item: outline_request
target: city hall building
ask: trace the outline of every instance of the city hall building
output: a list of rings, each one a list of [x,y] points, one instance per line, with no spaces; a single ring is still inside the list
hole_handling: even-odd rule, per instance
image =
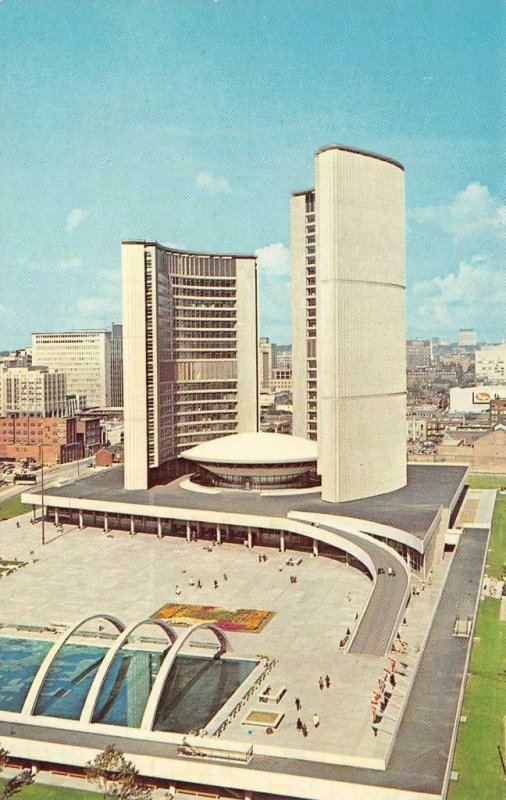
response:
[[[256,262],[253,256],[214,255],[178,250],[143,240],[123,243],[123,323],[125,463],[71,484],[25,494],[22,501],[32,505],[34,522],[41,504],[46,520],[134,535],[140,532],[192,542],[201,540],[206,550],[223,544],[238,545],[243,553],[264,547],[298,560],[329,558],[360,570],[371,581],[367,602],[343,636],[338,655],[354,665],[375,658],[382,669],[397,657],[403,622],[415,587],[430,585],[431,569],[454,550],[447,582],[434,608],[435,640],[428,635],[404,665],[417,693],[427,695],[425,684],[416,684],[418,664],[433,659],[418,673],[434,692],[434,666],[443,638],[448,657],[440,671],[440,703],[433,703],[422,731],[405,690],[399,731],[377,759],[325,752],[316,756],[268,745],[247,747],[209,735],[158,741],[150,728],[130,732],[121,744],[149,776],[189,783],[208,796],[219,797],[219,786],[246,798],[277,798],[426,800],[446,793],[469,645],[451,638],[455,603],[464,581],[472,620],[489,532],[484,523],[461,535],[453,526],[465,493],[466,465],[406,465],[405,404],[404,170],[394,159],[335,144],[317,152],[315,188],[292,195],[292,223],[294,436],[258,433],[258,314]],[[414,767],[413,750],[421,741],[428,758]],[[276,675],[275,653],[269,653],[271,674],[267,702]],[[299,658],[311,661],[301,630]],[[144,716],[152,721],[151,695]],[[119,733],[101,728],[104,740]],[[301,595],[297,606],[310,617]],[[435,729],[439,747],[430,748]],[[76,723],[83,736],[92,730]],[[159,699],[160,677],[153,687]],[[325,607],[312,611],[331,615]]]

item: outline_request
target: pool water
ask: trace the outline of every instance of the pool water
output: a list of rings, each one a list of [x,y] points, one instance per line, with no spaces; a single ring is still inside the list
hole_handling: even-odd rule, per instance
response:
[[[202,729],[256,667],[256,661],[180,655],[176,659],[166,682],[153,728],[160,731],[185,732]],[[139,727],[151,689],[165,654],[145,650],[123,649],[115,656],[97,701],[93,722],[118,726]],[[35,708],[35,714],[75,720],[79,718],[93,680],[106,653],[107,648],[78,644],[66,644],[54,662],[44,683]],[[0,710],[20,712],[31,684],[46,654],[52,646],[51,642],[0,637]]]

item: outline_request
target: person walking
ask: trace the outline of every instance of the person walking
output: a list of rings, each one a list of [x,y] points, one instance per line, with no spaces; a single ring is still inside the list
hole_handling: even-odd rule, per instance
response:
[[[218,587],[218,581],[216,580],[214,580],[214,588],[217,589]]]
[[[325,677],[325,683],[327,688],[330,688],[331,683],[329,675],[327,674]]]
[[[295,701],[296,710],[299,711],[301,710],[301,702],[299,698],[297,697],[296,696]]]
[[[302,733],[305,739],[308,735],[308,732],[307,727],[305,723],[303,723],[302,726]]]
[[[320,675],[319,682],[319,686],[320,690],[323,690],[324,686],[324,681],[322,677]]]
[[[299,716],[297,719],[296,726],[298,731],[302,730],[302,726],[303,724]]]
[[[313,718],[313,722],[315,730],[316,729],[319,727],[320,723],[320,721],[317,713],[314,713]]]
[[[201,589],[202,588],[202,584],[200,579],[198,579],[197,586],[198,589]]]

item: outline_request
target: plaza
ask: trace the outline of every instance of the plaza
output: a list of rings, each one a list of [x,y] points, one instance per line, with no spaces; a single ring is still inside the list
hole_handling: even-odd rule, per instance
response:
[[[172,526],[164,519],[160,538],[156,521],[159,505],[152,506],[155,517],[132,515],[110,513],[109,520],[70,509],[75,498],[86,507],[86,488],[98,478],[102,488],[116,480],[112,471],[62,487],[54,487],[46,497],[45,546],[41,544],[40,511],[19,518],[19,529],[11,519],[0,523],[0,553],[3,560],[22,563],[0,579],[1,636],[53,640],[80,620],[95,615],[110,614],[128,626],[153,617],[166,604],[237,609],[267,609],[272,615],[257,633],[226,632],[234,659],[268,659],[269,675],[256,684],[257,670],[207,724],[207,734],[192,740],[203,760],[193,759],[192,770],[204,785],[253,788],[259,793],[272,785],[274,773],[285,796],[327,798],[338,781],[344,797],[354,797],[354,787],[366,783],[369,798],[391,786],[399,798],[443,796],[436,790],[446,779],[448,736],[458,705],[461,676],[458,659],[465,660],[469,639],[451,639],[456,608],[461,618],[473,617],[473,591],[477,598],[494,493],[470,492],[454,511],[454,529],[442,537],[452,549],[457,543],[455,558],[436,559],[427,571],[411,572],[409,601],[389,647],[378,654],[354,652],[350,646],[363,628],[381,628],[382,613],[372,601],[378,582],[393,586],[394,576],[377,574],[378,562],[373,564],[373,577],[358,558],[320,540],[316,549],[302,535],[286,532],[281,540],[282,521],[273,522],[273,507],[308,504],[318,519],[318,536],[323,535],[332,515],[322,522],[314,495],[265,496],[272,536],[261,539],[259,526],[239,526],[238,513],[254,507],[256,493],[224,492],[212,495],[170,485],[163,490],[186,500],[185,508],[170,508]],[[0,734],[11,750],[35,762],[49,763],[68,747],[67,762],[78,769],[89,752],[115,738],[149,778],[184,785],[186,772],[178,748],[189,739],[181,734],[121,727],[1,712]],[[430,790],[420,772],[407,771],[410,750],[422,735],[435,739],[446,730],[436,769],[429,762]],[[371,700],[392,664],[396,660],[395,685],[379,724],[372,724]],[[187,527],[188,515],[219,501],[222,521],[235,508],[234,526],[221,522],[219,542],[216,526],[193,519]],[[446,725],[429,718],[424,735],[418,716],[426,703],[428,686],[440,706],[448,705]],[[116,635],[97,618],[83,626],[87,642],[110,645]],[[280,720],[271,733],[246,721],[262,711],[275,711]],[[144,647],[159,634],[141,625],[129,645]],[[459,649],[444,666],[425,666],[433,651],[445,660],[454,645]],[[211,645],[205,630],[189,645],[189,653]],[[242,768],[221,762],[212,752],[228,753],[227,758],[247,758]],[[259,698],[268,686],[281,700],[266,705]],[[465,579],[473,587],[462,599],[458,588]],[[450,472],[458,488],[466,473]],[[290,790],[286,781],[295,770],[299,777]],[[298,718],[308,727],[306,738],[297,727]],[[320,688],[319,679],[329,675],[330,685]],[[447,619],[438,633],[437,618],[442,614]],[[270,777],[260,778],[264,761]],[[468,529],[456,528],[460,517]],[[450,637],[441,650],[440,637]],[[23,499],[37,498],[36,490]],[[382,499],[383,515],[389,502]]]

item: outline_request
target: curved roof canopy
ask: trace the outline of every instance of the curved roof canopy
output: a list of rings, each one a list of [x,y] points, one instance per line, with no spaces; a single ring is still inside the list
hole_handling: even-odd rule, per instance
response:
[[[181,456],[190,460],[203,463],[240,464],[266,464],[299,463],[317,460],[317,447],[316,442],[290,435],[260,432],[235,434],[215,439],[198,445],[182,453]]]

